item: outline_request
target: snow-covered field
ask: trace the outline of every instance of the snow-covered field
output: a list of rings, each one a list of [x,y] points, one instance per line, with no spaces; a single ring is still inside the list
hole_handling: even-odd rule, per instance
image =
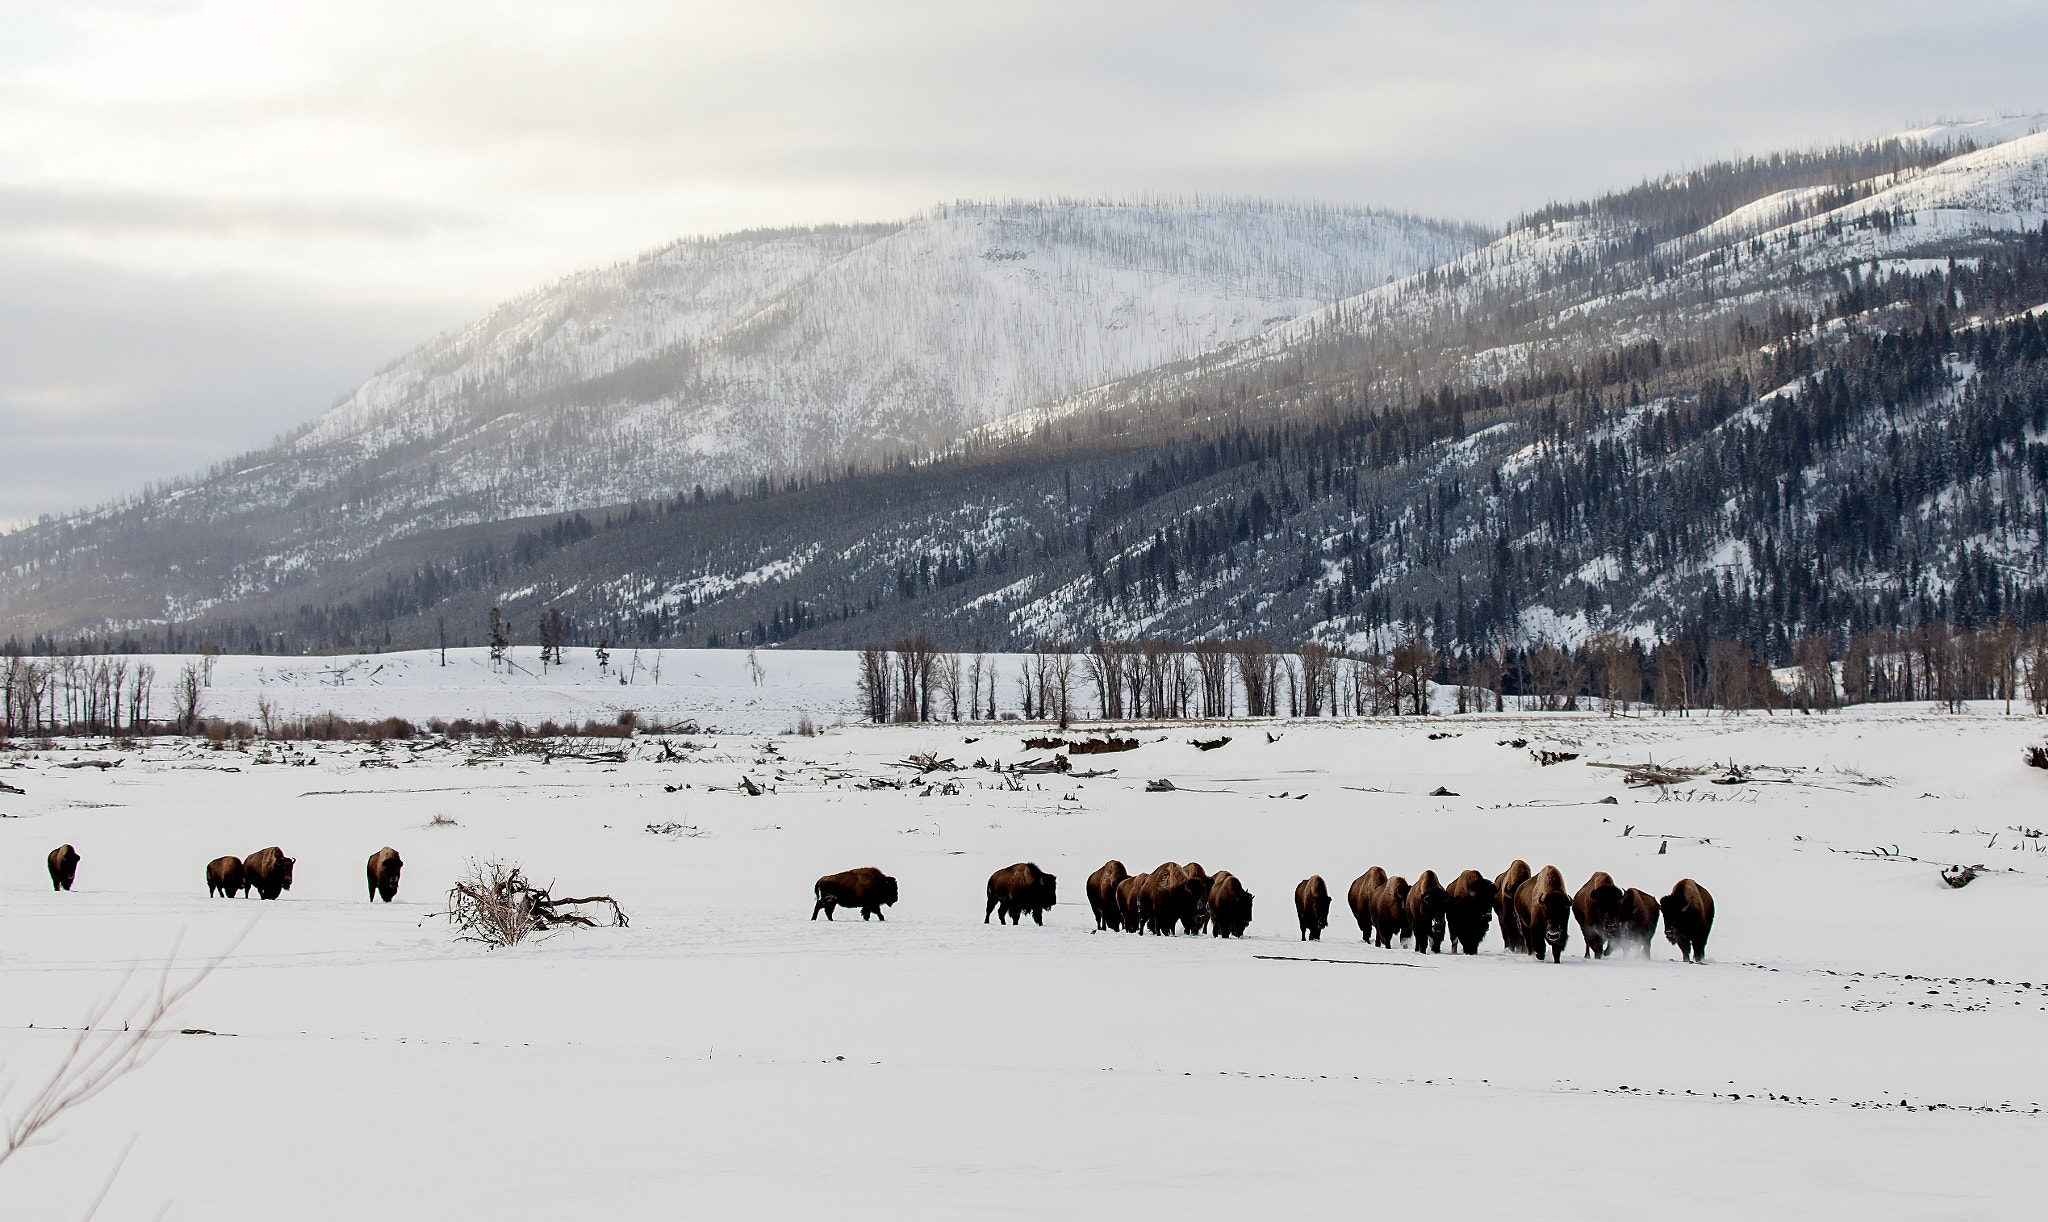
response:
[[[542,722],[612,722],[625,710],[669,725],[693,721],[708,730],[789,731],[805,713],[818,723],[857,719],[857,655],[847,651],[651,649],[618,648],[601,669],[591,648],[566,648],[564,664],[542,666],[532,645],[511,648],[506,662],[493,666],[485,648],[449,649],[445,655],[429,650],[377,654],[297,657],[222,655],[217,658],[199,710],[203,716],[256,721],[262,699],[284,716],[335,713],[354,720],[399,716],[425,723],[430,718]],[[153,712],[159,719],[173,715],[174,678],[190,657],[156,655],[136,658],[156,671]],[[999,654],[1005,705],[1016,706],[1009,677],[1017,673],[1018,658]]]
[[[645,738],[624,762],[488,754],[467,744],[323,745],[246,753],[162,740],[139,752],[72,742],[0,755],[0,880],[0,1050],[20,1104],[90,1007],[182,941],[180,972],[249,932],[179,1013],[158,1057],[0,1168],[0,1216],[79,1217],[133,1137],[100,1217],[324,1218],[980,1218],[1344,1215],[1471,1206],[1527,1218],[2020,1218],[2037,1212],[2048,1071],[2037,1045],[2048,1026],[2048,837],[2048,776],[2018,758],[2048,730],[2040,718],[1861,709],[1830,717],[1505,717],[1134,727],[1138,750],[1075,760],[1113,776],[1034,776],[1013,792],[974,762],[1031,759],[1019,725],[835,729],[812,739],[778,733],[791,708],[829,709],[740,672],[754,712],[691,713],[742,732],[691,735],[678,763]],[[1659,892],[1692,876],[1720,906],[1707,966],[1683,966],[1659,934],[1653,962],[1581,959],[1577,932],[1558,966],[1503,955],[1493,934],[1477,958],[1427,957],[1362,944],[1340,897],[1365,867],[1495,874],[1516,857]],[[1186,859],[1239,874],[1258,898],[1244,941],[1093,933],[1083,880],[1112,855],[1136,872]],[[633,922],[500,952],[455,942],[434,913],[466,859],[510,857],[567,893],[616,895]],[[895,874],[903,896],[884,923],[808,921],[814,878],[863,864]],[[297,885],[277,903],[206,898],[204,863],[272,844],[297,857]],[[1060,902],[1042,928],[981,922],[988,873],[1026,858],[1059,875]],[[1596,761],[1763,765],[1746,785],[1633,790]],[[1326,941],[1298,942],[1289,893],[1314,872],[1339,896]],[[964,766],[926,779],[957,787],[855,788],[927,749]],[[408,863],[396,904],[366,902],[362,863],[387,843]],[[459,713],[340,702],[404,684],[345,685],[305,698],[304,711]],[[75,892],[50,891],[43,856],[64,841],[83,854]],[[229,701],[248,659],[222,659],[210,700]],[[1955,861],[1995,868],[1958,891],[1936,877]],[[568,713],[495,694],[492,716]],[[839,678],[763,653],[822,692]],[[1221,731],[1234,741],[1206,754],[1186,741]],[[1534,747],[1580,754],[1541,768]]]

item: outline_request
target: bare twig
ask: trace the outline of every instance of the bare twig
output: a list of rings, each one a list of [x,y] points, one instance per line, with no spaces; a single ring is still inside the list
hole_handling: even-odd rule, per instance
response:
[[[172,985],[171,974],[179,945],[175,941],[165,959],[153,991],[144,995],[114,1027],[116,1011],[127,992],[132,970],[109,996],[95,1003],[49,1077],[29,1098],[21,1111],[0,1121],[0,1164],[33,1142],[64,1114],[97,1097],[121,1079],[146,1065],[161,1048],[160,1038],[170,1034],[168,1019],[177,1008],[236,948],[248,932],[247,928],[184,982]],[[0,1087],[0,1100],[8,1094],[10,1085]]]

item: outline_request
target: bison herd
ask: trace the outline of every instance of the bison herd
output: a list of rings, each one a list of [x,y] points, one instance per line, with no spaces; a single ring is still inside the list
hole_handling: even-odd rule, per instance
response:
[[[1667,938],[1688,962],[1702,962],[1713,919],[1713,899],[1695,880],[1683,879],[1661,900],[1641,890],[1620,888],[1606,871],[1595,871],[1576,892],[1568,891],[1562,874],[1552,865],[1534,873],[1518,859],[1492,880],[1468,868],[1445,886],[1434,871],[1425,870],[1414,883],[1373,866],[1351,883],[1346,898],[1363,937],[1384,949],[1398,942],[1421,953],[1442,953],[1447,937],[1453,953],[1474,955],[1497,917],[1506,949],[1559,962],[1575,919],[1587,957],[1604,958],[1621,951],[1647,956],[1661,916]],[[1145,874],[1131,875],[1121,861],[1111,859],[1087,878],[1086,891],[1097,931],[1242,937],[1251,920],[1253,895],[1231,871],[1207,872],[1199,863],[1166,863]],[[1026,912],[1042,927],[1044,912],[1056,904],[1056,877],[1024,861],[996,871],[988,880],[984,920],[1019,925]],[[865,920],[898,901],[897,881],[872,866],[818,879],[812,920],[822,911],[829,921],[836,907],[858,908]],[[1293,895],[1301,939],[1318,941],[1328,926],[1332,896],[1319,874],[1299,882]]]
[[[1691,879],[1681,880],[1663,900],[1635,888],[1621,889],[1605,871],[1595,871],[1577,891],[1571,891],[1554,865],[1533,873],[1519,858],[1491,881],[1469,868],[1444,887],[1434,871],[1424,871],[1414,883],[1373,866],[1352,883],[1347,899],[1364,938],[1385,949],[1398,942],[1422,953],[1441,953],[1447,935],[1455,953],[1475,954],[1496,917],[1506,950],[1560,961],[1573,920],[1579,925],[1584,957],[1605,958],[1618,952],[1635,952],[1647,958],[1661,916],[1667,938],[1688,962],[1702,962],[1713,919],[1713,901],[1706,889]],[[1297,888],[1297,911],[1302,939],[1318,939],[1327,922],[1328,900],[1320,877],[1313,877]]]
[[[287,856],[275,845],[253,852],[247,857],[223,856],[210,861],[204,870],[208,897],[246,897],[252,890],[263,900],[275,900],[292,886],[296,859]],[[366,864],[369,900],[391,902],[397,893],[403,863],[396,849],[386,846],[373,853]],[[71,891],[81,857],[71,844],[63,844],[48,855],[48,868],[54,890]],[[894,899],[892,880],[890,902]]]
[[[1209,933],[1217,937],[1242,937],[1251,920],[1253,895],[1228,869],[1210,874],[1198,863],[1179,864],[1168,862],[1147,873],[1131,876],[1121,861],[1111,860],[1089,877],[1087,890],[1097,929],[1160,935]]]
[[[1519,858],[1489,882],[1478,870],[1464,870],[1446,887],[1433,870],[1426,870],[1412,883],[1375,865],[1352,882],[1346,899],[1363,937],[1384,949],[1396,942],[1425,954],[1442,953],[1447,937],[1453,953],[1474,954],[1496,918],[1506,950],[1559,962],[1573,921],[1577,923],[1586,958],[1635,953],[1647,959],[1660,918],[1667,938],[1688,963],[1702,962],[1715,915],[1712,894],[1692,879],[1681,879],[1662,900],[1635,888],[1622,889],[1605,871],[1596,871],[1574,892],[1554,865],[1535,872]],[[1133,877],[1120,860],[1110,860],[1088,877],[1086,891],[1098,931],[1242,937],[1251,920],[1253,894],[1227,869],[1210,874],[1198,863],[1168,863]],[[273,845],[241,858],[226,855],[209,862],[205,871],[208,896],[245,896],[251,891],[271,901],[292,887],[295,860]],[[1045,912],[1056,905],[1056,877],[1029,861],[999,869],[988,879],[984,920],[1019,925],[1027,912],[1042,927]],[[882,909],[898,902],[897,880],[876,868],[866,867],[820,878],[815,885],[812,920],[843,907],[885,921]],[[1301,940],[1321,940],[1333,900],[1324,879],[1316,874],[1296,885],[1294,900]],[[369,899],[391,902],[397,893],[403,861],[388,845],[370,856],[366,868]],[[47,856],[53,890],[70,891],[81,856],[67,843]]]

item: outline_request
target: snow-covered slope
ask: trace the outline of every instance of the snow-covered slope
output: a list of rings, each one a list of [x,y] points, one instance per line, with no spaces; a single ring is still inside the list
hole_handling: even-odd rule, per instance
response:
[[[424,441],[434,450],[435,488],[414,490],[424,503],[493,491],[501,513],[541,512],[610,502],[929,442],[1010,411],[1258,333],[1280,321],[1467,252],[1484,236],[1470,228],[1352,210],[1224,204],[958,205],[902,226],[777,232],[680,243],[631,263],[579,275],[502,307],[466,329],[436,339],[375,377],[291,445],[293,457],[361,462]]]

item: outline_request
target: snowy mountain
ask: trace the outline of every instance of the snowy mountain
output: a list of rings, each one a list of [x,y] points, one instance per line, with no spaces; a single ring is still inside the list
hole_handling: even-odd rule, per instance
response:
[[[2048,133],[2019,119],[1918,130],[1882,142],[1714,164],[1528,215],[1500,236],[1381,214],[1246,204],[951,207],[905,225],[742,234],[679,245],[547,288],[419,349],[277,450],[161,496],[0,538],[0,602],[14,631],[203,632],[242,648],[333,649],[475,638],[492,606],[525,626],[558,609],[592,639],[841,646],[923,630],[995,646],[1068,636],[1251,634],[1347,643],[1417,626],[1460,648],[1621,628],[1650,635],[1710,623],[1768,649],[1771,638],[2048,606],[2048,365],[2035,365],[2048,275]]]
[[[573,276],[424,346],[379,374],[291,443],[283,458],[321,470],[375,465],[399,452],[433,479],[400,495],[413,513],[448,507],[451,518],[512,516],[599,505],[851,461],[946,440],[961,429],[1052,398],[1244,338],[1324,304],[1464,254],[1484,237],[1478,229],[1367,212],[1246,203],[1093,205],[960,205],[899,226],[746,233],[676,244],[623,265]]]

